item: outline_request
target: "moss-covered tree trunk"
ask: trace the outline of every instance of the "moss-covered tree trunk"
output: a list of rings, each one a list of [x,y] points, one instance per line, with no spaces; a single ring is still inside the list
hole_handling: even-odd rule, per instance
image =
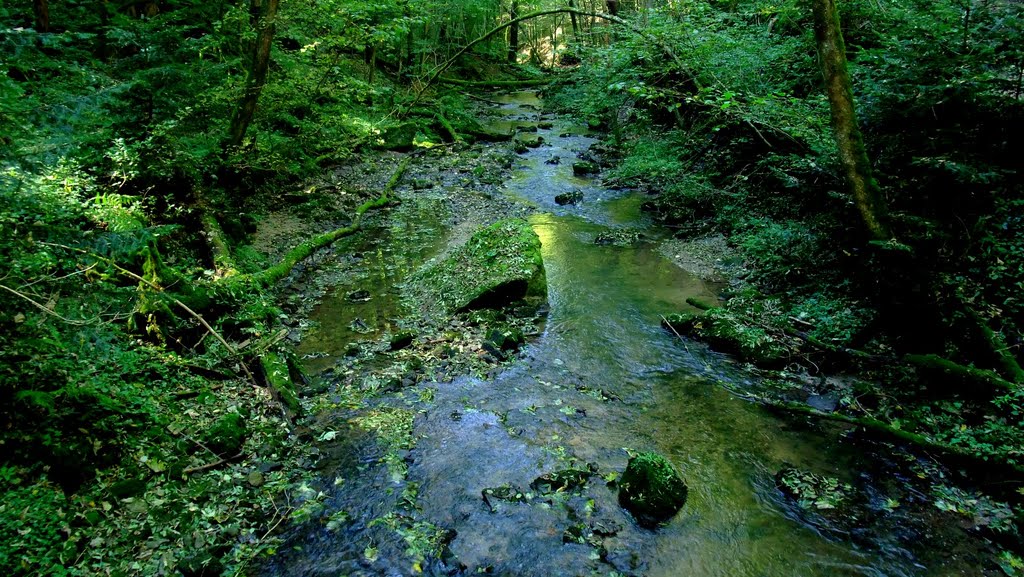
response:
[[[519,49],[519,41],[518,0],[512,0],[510,11],[511,24],[509,31],[509,38],[507,59],[509,63],[516,63]]]
[[[573,34],[574,39],[579,38],[579,29],[576,12],[570,12],[571,23]],[[573,9],[576,8],[574,0],[568,0],[568,6]]]
[[[274,33],[274,25],[280,0],[251,0],[251,10],[257,33],[257,37],[253,50],[252,60],[243,95],[232,118],[226,147],[229,151],[240,146],[255,114],[260,94],[266,82],[269,68],[271,50]]]
[[[823,71],[827,95],[830,104],[833,130],[846,180],[869,235],[875,240],[887,240],[891,238],[886,216],[886,206],[879,187],[873,176],[857,117],[841,28],[835,0],[811,0],[817,48]]]

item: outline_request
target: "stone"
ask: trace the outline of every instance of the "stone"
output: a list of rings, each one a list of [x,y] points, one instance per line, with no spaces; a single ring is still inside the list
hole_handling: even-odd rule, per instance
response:
[[[688,487],[670,462],[662,455],[652,452],[644,452],[631,457],[624,472],[618,481],[620,505],[632,514],[640,526],[654,528],[672,518],[685,504],[688,494]]]
[[[599,172],[599,168],[595,163],[587,161],[581,161],[573,164],[573,174],[576,176],[585,176],[595,174]]]
[[[498,309],[520,301],[541,302],[547,300],[546,279],[540,248],[540,241],[530,224],[525,219],[506,219],[480,229],[463,245],[428,263],[411,277],[408,289],[425,314],[462,312],[480,309]]]
[[[247,428],[244,418],[238,412],[230,412],[217,419],[204,435],[203,444],[212,451],[222,457],[237,455],[241,450],[247,434]]]
[[[392,351],[396,351],[404,349],[410,346],[413,342],[415,338],[415,333],[408,331],[400,331],[392,336],[389,342],[390,350]]]
[[[575,205],[583,200],[583,194],[580,190],[576,190],[569,192],[556,195],[554,199],[557,204],[561,206],[568,205]]]

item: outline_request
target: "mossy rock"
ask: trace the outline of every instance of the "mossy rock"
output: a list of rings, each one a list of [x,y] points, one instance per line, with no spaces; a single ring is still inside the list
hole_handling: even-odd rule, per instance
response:
[[[653,452],[644,452],[630,458],[625,471],[619,480],[619,504],[631,513],[640,525],[649,528],[656,527],[672,518],[685,504],[688,494],[688,487],[671,464],[665,457]]]
[[[477,309],[500,308],[522,300],[546,300],[546,280],[539,239],[528,222],[522,219],[509,219],[500,221],[479,230],[463,245],[451,251],[445,256],[432,261],[414,275],[409,284],[410,290],[426,314],[462,312]]]
[[[720,308],[714,308],[704,313],[691,313],[685,312],[669,315],[663,324],[681,335],[690,336],[705,341],[718,351],[737,355],[747,362],[767,366],[776,365],[788,358],[790,353],[788,348],[762,328],[748,325],[727,310]]]
[[[554,199],[557,205],[575,205],[583,201],[583,193],[577,189],[573,191],[556,195]]]
[[[389,347],[391,351],[398,351],[409,347],[413,342],[416,336],[416,333],[409,331],[401,331],[391,336],[389,343]]]
[[[240,413],[232,412],[222,416],[213,423],[204,436],[203,443],[214,452],[223,457],[239,454],[241,450],[247,435],[247,428],[244,417]]]
[[[483,344],[484,349],[500,359],[504,359],[510,354],[518,350],[525,342],[525,338],[521,330],[513,328],[496,328],[488,331],[486,339]]]
[[[414,123],[409,122],[383,128],[376,143],[377,147],[385,150],[406,151],[412,149],[418,126]]]
[[[572,166],[574,175],[579,176],[583,176],[595,174],[599,172],[599,168],[595,163],[587,161],[581,161],[573,164]]]

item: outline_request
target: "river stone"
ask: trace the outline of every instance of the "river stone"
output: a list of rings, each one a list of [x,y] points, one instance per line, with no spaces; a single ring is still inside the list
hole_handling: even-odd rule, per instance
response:
[[[521,300],[542,301],[546,299],[546,281],[539,239],[528,222],[522,219],[507,219],[478,230],[465,244],[428,263],[413,275],[408,290],[426,314],[447,314],[485,308],[498,309]]]
[[[575,205],[583,200],[583,193],[577,189],[573,191],[556,195],[554,199],[556,204],[564,206],[565,205]]]
[[[573,164],[572,166],[574,175],[581,176],[596,174],[599,170],[598,166],[595,163],[587,161],[581,161]]]
[[[631,457],[618,483],[620,505],[632,514],[642,527],[653,528],[670,519],[680,510],[687,500],[688,487],[668,460],[657,453],[645,452]]]

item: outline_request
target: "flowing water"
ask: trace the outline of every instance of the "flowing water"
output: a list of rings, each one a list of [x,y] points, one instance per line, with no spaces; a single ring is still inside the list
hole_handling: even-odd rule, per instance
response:
[[[452,382],[421,385],[392,401],[418,410],[414,428],[417,445],[407,456],[408,476],[398,484],[373,463],[378,454],[356,447],[326,475],[342,480],[328,490],[327,513],[343,511],[350,522],[334,532],[315,522],[301,528],[267,570],[268,574],[351,575],[474,574],[539,576],[558,575],[629,575],[711,577],[868,576],[944,575],[942,567],[924,568],[886,534],[858,540],[830,538],[804,523],[774,485],[773,474],[786,464],[845,479],[854,478],[862,458],[829,436],[793,429],[757,406],[732,396],[722,384],[741,386],[746,375],[728,359],[693,343],[685,344],[659,327],[660,314],[688,308],[686,297],[714,298],[716,291],[658,254],[656,245],[664,233],[643,218],[635,193],[605,189],[593,180],[572,177],[571,163],[595,141],[582,130],[557,119],[553,128],[538,131],[547,144],[521,155],[513,178],[506,184],[507,194],[538,209],[531,221],[541,240],[548,279],[550,310],[543,334],[526,347],[524,357],[489,381],[465,376]],[[615,488],[605,481],[626,466],[629,450],[657,450],[671,460],[690,485],[689,499],[681,513],[658,530],[640,529],[618,505]],[[529,489],[531,481],[545,473],[589,464],[599,471],[580,491],[541,495]],[[416,562],[414,531],[432,527],[446,530],[447,554]],[[536,121],[539,103],[530,94],[501,97],[505,122]],[[639,231],[644,237],[623,247],[595,245],[596,235],[611,231]],[[524,491],[526,502],[482,500],[482,490],[505,486]],[[579,190],[585,199],[578,206],[557,206],[555,194]],[[374,520],[401,509],[402,528],[398,532]],[[562,536],[574,527],[590,540],[580,543]],[[431,388],[430,403],[418,404],[411,399]],[[335,345],[351,336],[334,335]]]

